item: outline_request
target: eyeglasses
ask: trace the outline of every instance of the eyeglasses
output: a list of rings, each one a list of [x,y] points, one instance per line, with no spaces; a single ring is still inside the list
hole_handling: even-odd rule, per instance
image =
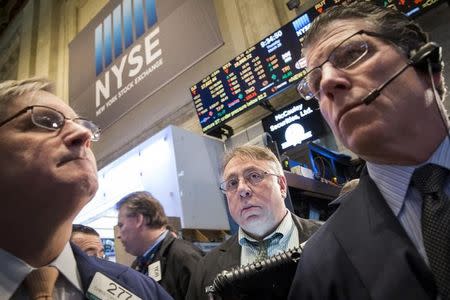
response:
[[[268,176],[274,176],[279,177],[279,175],[266,172],[267,171],[251,171],[243,175],[243,180],[244,178],[245,182],[249,183],[254,186],[258,185],[261,182]],[[239,177],[233,177],[224,181],[220,184],[220,188],[223,193],[229,192],[233,192],[237,190],[239,183]]]
[[[66,120],[70,120],[83,127],[87,129],[91,132],[91,141],[98,141],[100,137],[101,130],[96,124],[89,120],[80,117],[74,118],[66,118],[64,114],[52,108],[46,106],[36,105],[26,107],[7,119],[0,123],[0,127],[4,125],[20,115],[26,113],[27,111],[31,111],[31,119],[34,125],[46,129],[53,131],[60,129],[64,126]]]
[[[366,57],[369,52],[369,46],[367,42],[363,37],[362,34],[378,37],[388,40],[390,39],[381,34],[362,30],[361,30],[351,35],[338,44],[330,53],[326,60],[319,65],[309,70],[297,86],[297,90],[301,97],[307,100],[315,98],[319,101],[318,95],[320,91],[320,85],[322,74],[322,67],[326,62],[330,62],[336,69],[348,69],[359,63],[362,59]]]

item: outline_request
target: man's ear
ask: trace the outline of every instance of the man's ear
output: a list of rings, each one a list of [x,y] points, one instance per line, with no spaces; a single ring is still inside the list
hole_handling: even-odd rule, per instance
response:
[[[143,215],[141,214],[137,214],[136,219],[137,220],[136,223],[137,227],[142,227],[146,225],[145,223],[145,219]]]
[[[287,197],[287,188],[288,188],[287,184],[287,180],[285,176],[284,175],[280,175],[278,178],[278,180],[280,187],[280,188],[281,193],[284,199],[285,198]]]

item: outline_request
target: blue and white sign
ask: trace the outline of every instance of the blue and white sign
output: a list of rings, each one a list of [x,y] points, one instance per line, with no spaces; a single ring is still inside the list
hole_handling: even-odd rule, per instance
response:
[[[216,18],[213,2],[208,0],[111,0],[74,40],[69,44],[69,89],[70,105],[97,123],[101,128],[105,129],[138,104],[146,99],[201,59],[223,44]]]

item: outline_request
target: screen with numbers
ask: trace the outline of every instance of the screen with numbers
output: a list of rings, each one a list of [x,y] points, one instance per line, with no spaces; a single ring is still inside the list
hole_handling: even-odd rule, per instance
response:
[[[309,27],[313,19],[329,7],[339,4],[348,3],[354,1],[332,0],[322,0],[295,19],[277,30],[209,75],[193,86],[190,90],[203,133],[208,133],[245,111],[293,85],[303,77],[306,71],[304,62],[301,57],[302,38]],[[403,0],[398,1],[380,0],[378,4],[396,8],[408,16],[415,16],[443,1],[435,0]]]

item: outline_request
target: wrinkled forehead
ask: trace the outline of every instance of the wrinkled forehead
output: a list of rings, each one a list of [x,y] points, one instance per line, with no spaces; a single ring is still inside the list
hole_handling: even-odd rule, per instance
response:
[[[28,106],[37,105],[41,105],[49,107],[57,110],[64,114],[66,117],[71,118],[78,116],[71,107],[67,104],[61,99],[55,95],[46,91],[39,90],[39,91],[28,92],[15,98],[11,103],[9,107],[9,111],[12,112],[22,109]]]
[[[82,232],[76,232],[72,234],[72,239],[86,239],[97,238],[97,236],[95,235]]]
[[[307,68],[309,69],[318,65],[322,62],[326,60],[329,54],[337,45],[348,37],[361,30],[373,31],[373,27],[368,21],[361,19],[344,19],[330,22],[323,27],[321,27],[314,33],[314,37],[308,41],[308,43],[302,50],[302,55],[306,60]]]
[[[262,160],[245,157],[235,156],[228,163],[224,168],[223,177],[225,179],[231,176],[238,176],[250,171],[255,170],[259,170],[272,172],[276,171],[275,163],[271,161],[267,160]]]
[[[81,244],[82,243],[86,245],[102,245],[101,242],[100,237],[97,236],[92,234],[80,233],[79,232],[73,234],[72,239],[73,240],[80,243]]]

